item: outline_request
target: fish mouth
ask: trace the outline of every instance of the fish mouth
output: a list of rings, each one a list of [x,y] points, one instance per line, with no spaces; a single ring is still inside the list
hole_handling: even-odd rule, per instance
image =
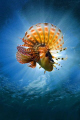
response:
[[[54,63],[54,59],[53,61],[52,56],[50,52],[49,53],[49,49],[46,54],[46,57],[48,57],[51,63]]]
[[[54,60],[52,59],[50,59],[50,62],[54,64]]]

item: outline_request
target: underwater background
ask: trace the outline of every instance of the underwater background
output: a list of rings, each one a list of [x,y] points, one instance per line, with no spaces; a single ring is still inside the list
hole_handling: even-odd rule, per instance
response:
[[[0,120],[80,120],[80,0],[0,0]],[[63,66],[59,68],[61,70],[57,70],[50,72],[46,72],[44,75],[44,70],[41,68],[40,70],[38,64],[35,69],[30,68],[26,65],[28,64],[23,64],[23,65],[17,62],[16,57],[17,48],[16,48],[19,43],[19,45],[23,44],[20,38],[23,38],[25,33],[31,26],[36,24],[39,23],[45,23],[45,22],[54,24],[55,25],[59,28],[60,28],[64,36],[64,43],[63,47],[67,47],[67,50],[64,51],[60,53],[62,57],[66,55],[69,57],[66,61],[60,61],[60,64]]]

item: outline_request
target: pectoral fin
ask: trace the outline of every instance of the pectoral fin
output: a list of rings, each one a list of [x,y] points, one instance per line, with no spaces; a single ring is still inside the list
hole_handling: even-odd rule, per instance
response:
[[[16,58],[18,62],[22,64],[31,62],[31,58],[23,54],[22,54],[18,51],[16,54]]]

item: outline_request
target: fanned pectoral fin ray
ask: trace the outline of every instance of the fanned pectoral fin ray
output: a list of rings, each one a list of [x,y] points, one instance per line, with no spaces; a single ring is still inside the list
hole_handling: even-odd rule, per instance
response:
[[[22,46],[17,46],[18,51],[24,55],[30,56],[30,55],[33,51],[34,50],[30,48],[26,48]]]
[[[31,58],[22,54],[18,51],[16,54],[16,58],[18,62],[22,64],[27,63],[29,63],[31,60]]]

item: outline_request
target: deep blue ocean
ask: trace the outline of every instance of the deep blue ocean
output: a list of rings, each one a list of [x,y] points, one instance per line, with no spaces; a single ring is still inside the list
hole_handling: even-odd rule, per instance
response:
[[[0,0],[0,120],[80,120],[80,0]],[[64,36],[64,47],[68,47],[66,48],[68,49],[60,53],[62,57],[66,55],[68,56],[68,59],[59,63],[63,66],[57,70],[50,72],[46,72],[44,75],[44,70],[41,68],[40,70],[38,64],[37,67],[33,69],[27,66],[27,64],[22,64],[18,63],[16,59],[17,45],[20,45],[24,43],[21,41],[23,40],[19,39],[24,37],[25,33],[31,26],[36,24],[39,23],[45,23],[45,22],[54,24],[55,25],[59,28],[60,28]]]

